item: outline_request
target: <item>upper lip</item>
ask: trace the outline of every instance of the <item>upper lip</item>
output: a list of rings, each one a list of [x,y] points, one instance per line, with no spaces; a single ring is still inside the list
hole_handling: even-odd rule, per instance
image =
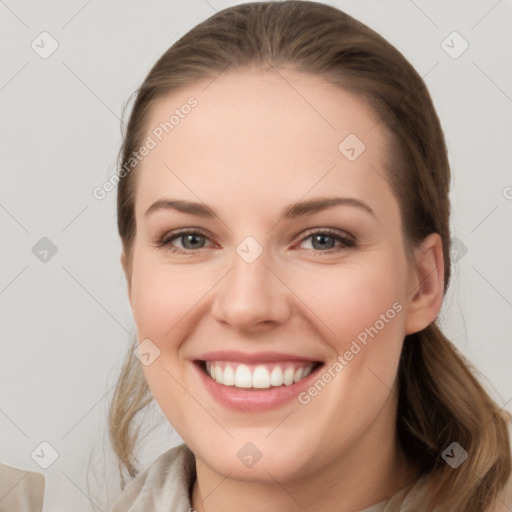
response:
[[[199,361],[228,361],[244,363],[262,363],[286,361],[296,361],[321,362],[319,359],[293,354],[278,352],[254,352],[250,353],[231,350],[224,350],[222,351],[213,351],[202,354],[195,359]]]

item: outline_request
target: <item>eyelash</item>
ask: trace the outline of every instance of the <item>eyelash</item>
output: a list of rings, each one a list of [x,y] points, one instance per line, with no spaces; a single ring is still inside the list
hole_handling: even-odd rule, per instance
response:
[[[323,228],[307,231],[305,235],[301,238],[300,243],[316,235],[326,235],[334,238],[342,244],[336,247],[325,250],[305,249],[307,250],[311,250],[319,254],[331,254],[352,248],[356,246],[355,239],[340,235],[340,232],[331,228]],[[157,248],[161,248],[165,247],[173,253],[188,254],[196,253],[206,248],[204,247],[196,250],[192,249],[183,249],[172,246],[171,242],[181,237],[192,234],[200,236],[209,239],[208,235],[196,228],[180,230],[175,232],[167,233],[155,243]]]

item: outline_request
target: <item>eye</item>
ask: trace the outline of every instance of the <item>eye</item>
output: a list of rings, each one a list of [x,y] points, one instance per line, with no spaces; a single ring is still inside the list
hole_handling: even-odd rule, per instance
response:
[[[206,235],[199,231],[195,230],[182,230],[180,231],[166,234],[155,244],[159,247],[168,247],[170,251],[184,253],[196,251],[205,247],[206,243],[209,239]]]
[[[301,240],[301,245],[310,240],[310,245],[313,250],[320,252],[334,252],[355,246],[355,241],[344,234],[332,229],[321,229],[309,233],[306,237]],[[310,247],[305,247],[309,249]]]

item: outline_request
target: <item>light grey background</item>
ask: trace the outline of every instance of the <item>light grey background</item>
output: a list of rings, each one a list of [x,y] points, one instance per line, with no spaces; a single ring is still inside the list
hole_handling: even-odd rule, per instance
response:
[[[0,0],[1,40],[0,98],[1,102],[1,261],[0,274],[1,344],[0,462],[28,470],[46,474],[45,512],[64,510],[108,510],[107,495],[116,496],[116,467],[105,438],[106,412],[119,366],[134,329],[119,261],[120,249],[115,223],[115,191],[99,202],[91,192],[114,172],[120,140],[120,119],[123,105],[161,54],[179,37],[213,12],[239,2],[210,0],[171,2],[57,1],[47,2]],[[512,202],[512,70],[512,4],[510,0],[450,1],[433,0],[355,1],[331,2],[372,27],[397,46],[425,78],[445,130],[452,169],[453,235],[459,240],[453,279],[442,314],[445,332],[482,372],[487,386],[503,407],[512,399],[511,348],[512,314],[511,226]],[[144,442],[140,460],[142,467],[180,439],[165,422]],[[39,467],[30,454],[45,440],[58,452],[58,459],[46,470]],[[59,251],[42,263],[31,250],[42,237],[48,237]],[[31,48],[32,41],[48,50],[50,41],[40,42],[44,30],[58,42],[58,49],[45,60]],[[464,42],[451,34],[456,30],[470,46],[455,60],[444,49],[456,53]],[[156,407],[150,417],[162,417]],[[90,455],[92,470],[87,472]]]

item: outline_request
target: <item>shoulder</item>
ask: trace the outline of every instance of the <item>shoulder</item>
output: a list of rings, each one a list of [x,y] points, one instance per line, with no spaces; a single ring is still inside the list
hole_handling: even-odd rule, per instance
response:
[[[45,486],[45,478],[43,474],[31,471],[27,471],[0,463],[0,510],[14,512],[18,511],[21,512],[39,512],[42,510]],[[6,495],[2,492],[7,490]]]
[[[195,478],[195,464],[194,455],[184,443],[163,453],[146,469],[127,485],[111,509],[112,512],[142,512],[158,510],[172,510],[176,512],[188,512],[191,507],[189,496],[191,486]]]

